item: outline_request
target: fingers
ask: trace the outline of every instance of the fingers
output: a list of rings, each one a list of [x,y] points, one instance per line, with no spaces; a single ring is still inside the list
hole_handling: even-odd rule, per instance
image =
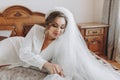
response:
[[[63,73],[63,69],[58,65],[54,64],[55,69],[57,74],[60,74],[58,75],[63,76],[64,74]]]
[[[53,64],[53,70],[52,68],[53,72],[52,70],[53,74],[57,74],[57,72],[55,66]]]
[[[47,68],[48,72],[51,74],[56,74],[57,72],[53,64],[50,64]]]
[[[59,75],[63,77],[64,77],[64,74],[62,70],[60,73],[59,71]]]
[[[64,74],[62,69],[59,65],[47,62],[47,63],[44,64],[44,68],[47,69],[50,74],[59,74],[61,76],[65,75]]]
[[[54,66],[57,73],[60,73],[61,72],[61,68],[57,65],[55,64]]]

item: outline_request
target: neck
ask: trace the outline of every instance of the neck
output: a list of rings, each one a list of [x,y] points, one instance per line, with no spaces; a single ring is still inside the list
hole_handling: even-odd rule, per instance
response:
[[[46,33],[45,38],[46,41],[52,41],[56,39],[51,38],[48,33],[47,35]]]

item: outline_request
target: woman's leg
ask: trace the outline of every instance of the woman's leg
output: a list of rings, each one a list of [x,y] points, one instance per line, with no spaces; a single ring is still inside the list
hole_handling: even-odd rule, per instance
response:
[[[12,37],[10,38],[5,39],[1,41],[0,42],[0,65],[4,65],[12,63],[15,63],[19,61],[19,58],[17,52],[18,54],[19,48],[24,38],[22,37]]]

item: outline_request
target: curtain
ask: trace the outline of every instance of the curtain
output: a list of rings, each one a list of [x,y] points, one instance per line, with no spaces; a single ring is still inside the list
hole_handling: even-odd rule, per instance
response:
[[[118,11],[119,9],[118,14],[119,14],[117,20],[118,18],[117,23],[116,27],[117,26],[116,30],[116,34],[117,34],[115,38],[117,39],[117,42],[114,44],[117,45],[115,53],[116,53],[115,57],[114,57],[117,62],[120,63],[120,0],[119,2],[119,6]]]
[[[107,55],[109,59],[115,60],[117,57],[119,53],[120,56],[119,48],[118,50],[118,45],[120,30],[120,26],[119,22],[120,24],[119,15],[120,15],[119,12],[120,0],[104,0],[103,13],[103,17],[102,22],[109,25],[108,37],[107,48]],[[120,46],[120,43],[119,44]]]

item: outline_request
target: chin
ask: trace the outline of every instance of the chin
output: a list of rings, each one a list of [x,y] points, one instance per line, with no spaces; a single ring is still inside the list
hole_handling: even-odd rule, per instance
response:
[[[52,38],[55,39],[59,38],[59,36],[58,36],[56,37]]]
[[[55,36],[54,35],[53,39],[56,39],[60,37],[59,35]]]

